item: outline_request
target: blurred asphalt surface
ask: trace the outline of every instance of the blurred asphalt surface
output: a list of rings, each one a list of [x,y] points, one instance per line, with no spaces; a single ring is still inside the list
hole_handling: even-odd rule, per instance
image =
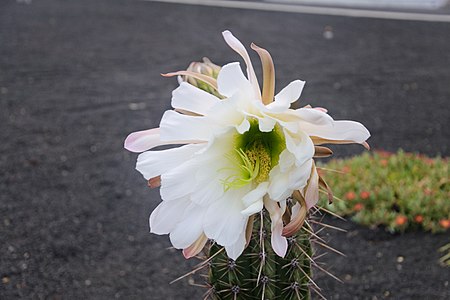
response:
[[[123,141],[129,132],[157,126],[163,111],[170,108],[170,93],[176,86],[176,80],[163,78],[158,74],[186,68],[189,62],[207,56],[220,65],[239,58],[222,40],[220,32],[228,28],[247,45],[254,42],[270,51],[276,65],[277,91],[296,78],[308,81],[299,104],[327,107],[333,118],[359,120],[373,133],[369,143],[375,148],[394,151],[398,148],[434,155],[449,155],[450,43],[450,23],[410,22],[236,10],[121,0],[75,1],[36,0],[26,5],[24,1],[2,0],[0,4],[0,123],[0,168],[0,299],[198,299],[203,291],[189,286],[187,279],[170,286],[168,282],[191,269],[196,261],[185,261],[180,252],[165,249],[170,246],[167,236],[160,237],[148,234],[148,215],[159,201],[158,191],[148,189],[144,180],[134,169],[136,155],[122,150]],[[383,295],[384,289],[369,291],[350,282],[342,285],[323,277],[319,282],[332,288],[329,295],[340,289],[344,300],[348,294],[363,300],[368,295]],[[337,156],[353,154],[363,150],[357,146],[335,147]],[[449,294],[437,278],[433,300]],[[364,263],[349,246],[347,262]],[[431,236],[418,234],[432,249],[438,249]],[[396,282],[389,279],[385,288],[395,289]],[[446,272],[436,269],[433,274],[445,277]],[[433,265],[439,254],[433,253],[429,260]],[[251,53],[258,69],[257,56]],[[336,256],[330,255],[331,265]]]

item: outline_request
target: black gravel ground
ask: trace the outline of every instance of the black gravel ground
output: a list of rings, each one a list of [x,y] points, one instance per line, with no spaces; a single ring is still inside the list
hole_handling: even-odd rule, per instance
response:
[[[168,282],[189,270],[196,262],[185,261],[179,252],[169,249],[168,238],[148,234],[148,215],[159,201],[158,190],[148,190],[143,179],[133,168],[136,156],[121,149],[123,141],[129,132],[157,126],[162,112],[170,107],[170,92],[176,85],[175,80],[160,78],[159,73],[185,68],[191,60],[197,60],[206,55],[220,64],[236,60],[237,56],[222,41],[220,31],[230,28],[246,45],[252,41],[270,50],[276,62],[278,89],[297,77],[308,81],[301,102],[329,108],[336,119],[348,118],[362,121],[372,132],[371,144],[376,148],[395,150],[399,147],[432,155],[449,155],[450,43],[450,23],[392,21],[275,13],[151,3],[127,0],[83,1],[36,0],[32,2],[1,0],[0,6],[0,139],[0,270],[0,299],[199,299],[204,290],[190,286],[188,279],[172,285]],[[327,221],[349,229],[347,233],[328,232],[329,243],[347,254],[346,258],[331,254],[322,259],[331,271],[344,280],[343,285],[318,272],[315,277],[328,299],[449,299],[450,271],[439,266],[437,248],[449,241],[449,234],[407,233],[403,235],[393,235],[326,218]],[[361,151],[359,147],[348,146],[337,151],[337,155],[348,155]]]

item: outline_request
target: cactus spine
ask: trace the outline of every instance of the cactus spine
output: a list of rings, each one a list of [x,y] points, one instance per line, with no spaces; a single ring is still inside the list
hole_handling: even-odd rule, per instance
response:
[[[310,240],[310,231],[303,227],[294,235],[287,240],[289,244],[287,253],[284,258],[277,256],[271,248],[270,237],[270,219],[267,212],[263,210],[253,222],[252,236],[248,246],[240,257],[235,261],[228,258],[223,248],[213,243],[209,249],[209,281],[210,289],[209,293],[210,299],[245,299],[259,299],[266,300],[279,299],[283,300],[296,299],[310,299],[309,285],[311,276],[311,264],[312,250]]]

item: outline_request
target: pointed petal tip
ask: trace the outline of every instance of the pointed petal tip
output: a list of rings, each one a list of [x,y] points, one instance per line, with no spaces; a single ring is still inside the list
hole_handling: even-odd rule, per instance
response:
[[[195,242],[188,247],[184,249],[183,250],[182,252],[184,257],[187,259],[194,257],[202,251],[206,244],[208,240],[208,239],[204,233],[202,233]]]
[[[158,187],[161,186],[161,176],[155,176],[157,177],[150,178],[148,181],[148,186],[153,189]]]
[[[277,238],[278,241],[274,243],[274,241],[272,241],[272,247],[275,253],[282,258],[284,258],[287,252],[288,245],[287,240],[285,237],[281,237]]]
[[[130,152],[141,153],[161,144],[159,137],[159,128],[154,128],[152,129],[146,130],[130,133],[127,137],[124,142],[124,148]]]
[[[189,255],[186,250],[187,249],[183,249],[182,253],[185,259],[188,259],[192,257],[190,256]]]
[[[230,35],[231,34],[232,36],[231,30],[230,32],[227,28],[226,30],[222,31],[222,35]]]
[[[132,133],[128,135],[124,141],[124,148],[131,152],[138,153],[140,152],[135,150],[137,149],[134,149],[132,145],[133,145],[134,137],[134,133]]]
[[[254,51],[261,49],[261,47],[257,46],[253,41],[250,45],[251,49],[256,50]]]
[[[370,146],[366,141],[361,144],[365,147],[363,148],[366,148],[368,150],[370,150]]]

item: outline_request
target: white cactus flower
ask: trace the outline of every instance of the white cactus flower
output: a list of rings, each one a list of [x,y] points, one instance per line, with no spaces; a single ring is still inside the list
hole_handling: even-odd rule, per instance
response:
[[[272,222],[271,240],[274,251],[280,256],[284,256],[287,249],[287,242],[283,232],[284,225],[282,218],[286,205],[286,199],[298,190],[304,195],[307,210],[315,205],[318,199],[318,176],[314,166],[315,145],[326,143],[364,143],[370,135],[367,129],[360,123],[351,121],[334,121],[324,110],[307,107],[291,110],[290,105],[299,98],[305,83],[296,79],[274,96],[274,73],[272,61],[267,51],[252,45],[261,57],[264,70],[264,83],[262,93],[246,49],[228,30],[222,33],[228,45],[243,57],[247,68],[247,76],[244,75],[238,62],[229,63],[222,67],[216,81],[212,77],[207,81],[222,97],[218,97],[183,81],[172,93],[172,109],[165,112],[158,128],[129,134],[124,147],[133,152],[145,152],[139,155],[136,168],[153,185],[161,185],[160,192],[162,201],[150,216],[150,230],[156,234],[169,234],[172,245],[178,249],[183,249],[187,258],[199,253],[208,239],[213,239],[220,245],[224,246],[229,258],[236,259],[241,255],[247,243],[245,232],[249,217],[265,208],[270,214]],[[168,144],[181,145],[167,150],[147,151],[155,147]],[[171,74],[185,75],[186,71]]]

